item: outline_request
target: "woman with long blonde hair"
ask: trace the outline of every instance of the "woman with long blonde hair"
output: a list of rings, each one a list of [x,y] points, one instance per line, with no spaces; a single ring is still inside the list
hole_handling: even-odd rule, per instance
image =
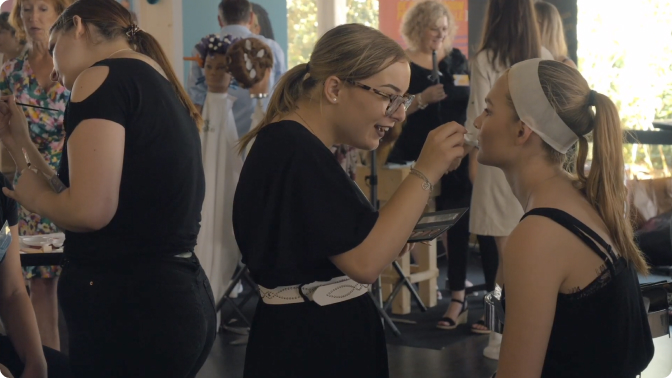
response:
[[[553,4],[543,1],[537,1],[534,6],[539,26],[541,40],[542,46],[549,50],[555,59],[573,68],[577,68],[575,62],[567,56],[568,52],[563,25],[562,18],[558,10]]]
[[[503,338],[497,378],[611,377],[616,378],[634,378],[644,370],[653,356],[653,342],[639,285],[637,273],[647,273],[648,266],[634,240],[632,226],[625,207],[627,192],[624,183],[624,166],[620,117],[615,105],[608,97],[592,90],[578,71],[553,60],[530,59],[517,64],[500,77],[486,98],[487,107],[474,123],[480,131],[478,161],[484,165],[500,168],[525,215],[510,235],[504,249],[503,269],[505,317]],[[563,169],[567,151],[579,143],[572,174]],[[589,151],[592,155],[591,171],[587,175],[584,168]],[[588,139],[593,141],[591,152]]]

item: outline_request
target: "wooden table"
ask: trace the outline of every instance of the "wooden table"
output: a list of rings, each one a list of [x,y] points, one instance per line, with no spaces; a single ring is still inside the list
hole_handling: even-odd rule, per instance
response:
[[[409,278],[410,282],[419,284],[419,294],[421,299],[426,307],[434,307],[437,303],[437,280],[439,273],[437,266],[437,256],[436,239],[428,244],[416,244],[414,254],[418,260],[415,265],[410,263],[410,254],[405,255],[397,260],[405,275]],[[381,208],[390,199],[401,183],[410,173],[410,167],[388,168],[382,167],[377,170],[378,178],[378,197]],[[396,297],[391,307],[393,314],[407,314],[411,312],[411,293],[405,286]],[[392,291],[394,286],[399,280],[399,276],[392,267],[388,267],[381,276],[383,299],[387,299]],[[370,168],[366,166],[358,166],[356,176],[356,182],[368,198],[370,194],[369,186],[366,177],[370,175]],[[430,200],[424,212],[435,212],[435,197],[440,194],[440,184],[437,184],[430,196]]]

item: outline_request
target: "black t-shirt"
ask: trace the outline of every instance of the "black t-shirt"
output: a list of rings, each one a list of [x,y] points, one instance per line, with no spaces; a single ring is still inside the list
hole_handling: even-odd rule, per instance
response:
[[[337,162],[332,152],[306,128],[294,121],[282,121],[265,126],[257,137],[244,164],[234,198],[233,213],[234,231],[243,259],[257,283],[268,288],[330,280],[343,274],[328,258],[348,251],[356,247],[366,238],[377,220],[378,214],[358,187]]]
[[[182,104],[171,83],[146,62],[136,59],[106,59],[94,65],[109,67],[109,74],[101,86],[85,100],[77,103],[69,102],[65,114],[66,141],[58,174],[65,185],[69,187],[67,141],[80,122],[87,119],[106,119],[117,123],[125,127],[125,145],[118,208],[110,223],[98,231],[83,233],[67,231],[64,251],[67,256],[102,260],[124,256],[153,255],[170,255],[193,250],[200,227],[200,216],[205,187],[198,130],[186,107]]]
[[[445,123],[453,121],[463,125],[466,121],[466,112],[470,91],[469,86],[455,86],[454,75],[469,75],[468,60],[459,49],[454,48],[444,59],[439,62],[440,80],[448,97],[438,103],[429,105],[423,110],[419,110],[408,116],[400,135],[388,157],[388,162],[395,163],[403,163],[417,160],[430,131]],[[442,191],[441,197],[447,201],[455,203],[469,202],[471,190],[471,183],[468,176],[468,159],[463,159],[462,163],[458,169],[443,177],[441,181]],[[434,84],[429,78],[432,71],[411,62],[411,79],[408,92],[414,94],[420,93]]]

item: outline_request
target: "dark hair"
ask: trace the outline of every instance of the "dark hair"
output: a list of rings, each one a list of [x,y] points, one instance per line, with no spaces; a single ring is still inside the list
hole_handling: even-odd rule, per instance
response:
[[[541,42],[538,25],[532,0],[489,0],[484,25],[482,41],[478,52],[490,50],[492,54],[490,63],[494,66],[498,61],[501,67],[508,67],[525,60],[541,57]]]
[[[8,12],[4,12],[0,13],[0,30],[6,30],[12,32],[12,36],[16,34],[15,28],[9,23],[9,17],[10,13]]]
[[[249,0],[222,0],[219,5],[219,10],[224,22],[229,25],[233,25],[237,24],[246,23],[249,21],[252,9]]]
[[[265,115],[262,121],[240,139],[239,146],[239,152],[245,151],[248,144],[254,139],[264,126],[295,110],[299,101],[310,96],[313,90],[319,87],[332,75],[344,80],[348,79],[356,81],[362,80],[372,76],[382,71],[396,62],[409,62],[408,57],[399,44],[376,29],[360,24],[353,23],[340,25],[326,32],[315,44],[309,63],[299,64],[285,73],[276,85]]]
[[[269,46],[256,38],[247,38],[239,40],[230,46],[227,53],[229,69],[232,75],[241,86],[242,88],[247,89],[264,79],[264,75],[266,70],[273,67],[273,55]]]
[[[211,34],[201,39],[195,47],[199,55],[199,66],[203,68],[207,57],[217,54],[226,56],[231,46],[237,39],[230,35],[227,35],[222,38],[215,34]]]
[[[62,31],[66,32],[74,27],[73,16],[79,16],[85,26],[93,25],[103,39],[110,41],[120,38],[124,38],[133,46],[135,51],[146,55],[158,63],[168,77],[181,101],[188,110],[200,129],[202,122],[202,117],[179,82],[173,69],[158,41],[148,33],[138,28],[134,23],[130,12],[115,0],[77,0],[63,12],[51,28],[50,33]],[[91,33],[91,29],[87,28],[87,33]]]
[[[266,10],[260,5],[255,3],[251,3],[252,7],[252,11],[256,14],[258,23],[260,28],[260,35],[266,38],[274,40],[274,34],[269,16]]]

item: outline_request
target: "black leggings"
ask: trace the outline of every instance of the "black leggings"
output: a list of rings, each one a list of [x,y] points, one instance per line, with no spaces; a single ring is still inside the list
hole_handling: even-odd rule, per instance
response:
[[[465,283],[467,272],[467,266],[470,234],[469,229],[469,211],[448,231],[448,284],[451,291],[460,291],[465,290]],[[497,248],[494,237],[477,235],[481,256],[481,260],[486,286],[488,292],[493,291],[495,286],[495,281],[498,265],[498,257]]]
[[[8,336],[0,335],[0,364],[1,364],[8,368],[14,377],[20,377],[24,370],[24,366],[14,348]],[[49,378],[68,378],[72,377],[67,358],[65,355],[53,349],[47,347],[43,347],[44,354],[46,359]]]
[[[207,358],[216,336],[216,320],[214,300],[209,282],[195,255],[188,259],[174,257],[141,260],[133,259],[111,263],[100,262],[88,263],[69,261],[65,264],[59,281],[58,294],[69,332],[69,357],[74,377],[90,378],[121,377],[165,377],[178,378],[195,377]]]

